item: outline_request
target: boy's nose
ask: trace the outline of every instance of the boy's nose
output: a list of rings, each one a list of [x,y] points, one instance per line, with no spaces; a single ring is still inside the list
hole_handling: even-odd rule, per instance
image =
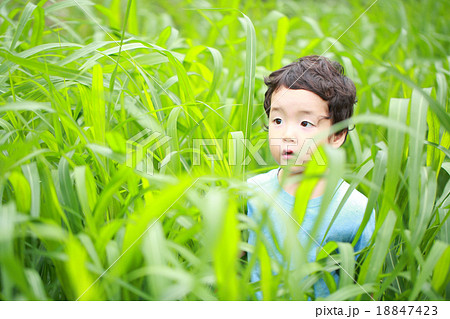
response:
[[[291,142],[295,143],[297,139],[294,137],[284,136],[283,139],[283,141],[287,142]]]
[[[296,138],[294,132],[295,130],[296,129],[290,126],[287,126],[283,133],[282,137],[284,141],[289,142],[296,142],[297,139]]]

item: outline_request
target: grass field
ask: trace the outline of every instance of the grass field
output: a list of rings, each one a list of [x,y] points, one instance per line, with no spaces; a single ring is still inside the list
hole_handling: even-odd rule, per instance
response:
[[[265,300],[314,300],[313,284],[323,278],[331,291],[329,300],[450,300],[450,182],[450,117],[448,109],[450,33],[448,0],[375,1],[242,1],[46,0],[36,1],[4,0],[0,4],[0,300],[257,300],[256,291],[262,290]],[[356,259],[352,244],[328,243],[315,263],[296,262],[300,271],[289,271],[270,258],[263,243],[255,248],[247,244],[248,230],[260,228],[245,215],[247,178],[276,167],[268,148],[263,103],[265,88],[263,76],[303,55],[322,54],[340,62],[356,84],[358,101],[353,122],[355,126],[343,148],[335,151],[325,149],[329,170],[326,175],[330,188],[341,177],[368,197],[368,211],[376,210],[376,229],[369,248]],[[258,259],[265,274],[260,282],[249,283],[250,269]],[[349,275],[335,284],[328,273],[338,268],[335,259]],[[302,208],[308,198],[297,197],[297,206]],[[254,252],[250,261],[240,252]],[[298,278],[308,277],[298,285]]]

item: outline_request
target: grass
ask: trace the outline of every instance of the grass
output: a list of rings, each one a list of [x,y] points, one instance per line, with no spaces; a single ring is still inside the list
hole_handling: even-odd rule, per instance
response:
[[[348,1],[339,6],[333,2],[291,1],[224,2],[160,1],[13,1],[0,3],[0,298],[4,300],[255,300],[259,288],[266,299],[289,300],[315,299],[312,286],[323,277],[331,290],[330,300],[371,300],[361,286],[377,300],[448,300],[450,272],[449,177],[450,117],[448,111],[449,33],[444,1],[379,1],[360,17],[373,2]],[[325,150],[331,172],[327,177],[329,190],[340,177],[368,196],[367,218],[373,207],[376,211],[376,230],[369,248],[354,259],[353,243],[328,243],[324,248],[333,258],[322,252],[314,263],[306,263],[298,252],[302,249],[295,239],[281,251],[298,267],[289,272],[278,261],[270,259],[264,241],[253,247],[246,243],[249,228],[259,232],[259,227],[245,215],[248,177],[275,167],[266,143],[261,146],[258,141],[268,137],[263,128],[266,119],[262,105],[265,88],[262,78],[282,65],[307,54],[324,54],[341,62],[357,86],[358,96],[353,129],[345,146],[334,152]],[[338,268],[334,259],[353,277],[343,277],[336,288],[328,273]],[[262,267],[262,281],[249,284],[250,270],[258,259]],[[300,219],[307,199],[297,195],[296,210]],[[313,174],[305,178],[305,192],[314,180]],[[286,235],[295,238],[295,224],[291,224]],[[256,150],[266,165],[259,164],[252,148]],[[253,253],[254,258],[241,257],[240,251]],[[249,149],[241,142],[250,138]],[[353,28],[345,30],[359,17]],[[130,142],[140,133],[140,140]]]

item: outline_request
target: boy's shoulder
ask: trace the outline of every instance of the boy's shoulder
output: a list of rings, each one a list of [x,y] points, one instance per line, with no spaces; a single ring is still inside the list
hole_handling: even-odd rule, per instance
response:
[[[341,179],[339,183],[336,187],[336,191],[334,195],[331,203],[336,208],[344,200],[343,210],[352,215],[359,215],[364,214],[368,202],[368,198],[366,196],[356,189],[353,190],[346,200],[345,198],[348,191],[350,187],[349,183]],[[277,175],[280,168],[275,168],[265,173],[259,174],[247,179],[247,183],[250,185],[254,185],[253,189],[255,190],[261,188],[269,192],[274,191],[279,189],[279,185]]]
[[[261,186],[266,186],[270,184],[270,185],[277,181],[277,175],[279,168],[277,168],[269,171],[265,173],[260,174],[247,179],[248,184],[253,184]]]
[[[276,168],[269,171],[265,173],[260,174],[247,179],[248,187],[249,185],[249,195],[258,193],[260,194],[262,190],[263,193],[267,193],[272,194],[278,191],[280,187],[277,176],[279,169],[280,168]]]
[[[355,212],[364,213],[368,202],[368,198],[366,196],[356,189],[354,189],[348,198],[345,202],[344,206],[346,210],[349,210]],[[339,204],[344,199],[351,185],[345,181],[341,180],[342,182],[337,191],[335,199]]]

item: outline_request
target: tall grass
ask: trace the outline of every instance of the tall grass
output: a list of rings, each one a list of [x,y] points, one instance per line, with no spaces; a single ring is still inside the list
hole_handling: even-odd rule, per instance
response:
[[[322,277],[329,286],[331,300],[449,300],[450,291],[449,174],[450,118],[448,111],[449,29],[445,1],[379,1],[346,32],[346,30],[372,2],[349,1],[344,5],[329,1],[319,4],[313,1],[215,2],[176,1],[176,5],[163,1],[8,1],[0,3],[0,298],[4,300],[255,300],[257,290],[262,290],[264,299],[293,300],[314,299],[313,284]],[[303,260],[301,244],[295,240],[296,224],[289,223],[287,236],[294,239],[280,252],[298,267],[287,270],[279,261],[271,259],[263,240],[253,247],[246,244],[249,228],[258,233],[261,227],[245,215],[245,202],[248,195],[267,201],[263,194],[253,194],[244,181],[248,177],[275,167],[266,143],[257,152],[266,165],[261,165],[243,142],[250,137],[250,148],[268,136],[263,127],[265,117],[262,105],[264,92],[263,77],[291,60],[307,54],[324,54],[341,62],[359,89],[354,121],[356,126],[344,147],[336,151],[325,150],[329,165],[327,190],[341,177],[369,197],[363,227],[372,209],[376,209],[376,229],[369,248],[356,253],[352,244],[328,242],[313,264]],[[262,281],[249,284],[250,271],[257,261],[261,264]],[[336,286],[328,273],[340,267],[347,273]],[[297,196],[296,211],[301,215],[308,198]],[[138,135],[133,147],[138,149],[131,159],[129,149]],[[240,252],[251,252],[253,257],[248,259]],[[306,175],[304,187],[314,176]]]

